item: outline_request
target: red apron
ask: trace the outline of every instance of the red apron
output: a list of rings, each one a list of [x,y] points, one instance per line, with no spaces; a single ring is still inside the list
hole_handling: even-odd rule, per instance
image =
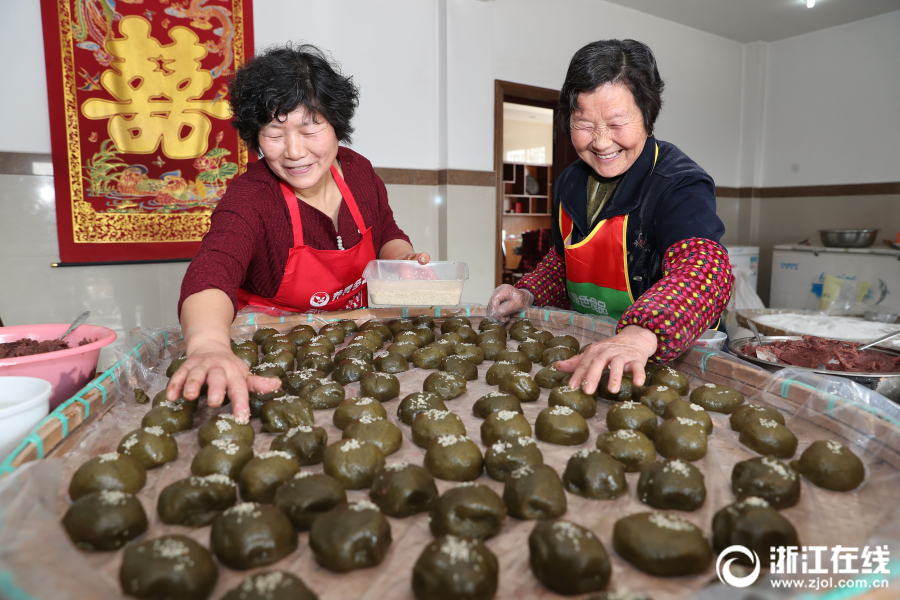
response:
[[[631,290],[628,270],[626,245],[628,214],[618,216],[600,221],[585,239],[575,244],[571,244],[571,235],[574,226],[571,218],[560,205],[559,218],[560,233],[563,237],[566,271],[566,286],[572,308],[582,313],[608,316],[618,321],[622,315],[634,302]],[[654,159],[654,167],[658,154],[658,145]]]
[[[368,263],[376,258],[372,237],[371,227],[366,229],[354,197],[336,168],[332,166],[330,170],[352,215],[358,230],[363,233],[360,242],[349,250],[319,250],[304,245],[302,226],[297,198],[293,189],[284,183],[280,183],[289,211],[293,230],[294,246],[290,250],[283,278],[276,296],[272,298],[263,298],[239,288],[237,292],[239,309],[249,305],[278,308],[289,312],[311,313],[326,312],[359,308],[365,305],[367,288],[362,272]]]

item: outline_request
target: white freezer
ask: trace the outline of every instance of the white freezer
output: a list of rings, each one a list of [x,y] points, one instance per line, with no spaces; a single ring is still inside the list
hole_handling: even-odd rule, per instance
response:
[[[773,249],[772,275],[769,308],[794,308],[812,310],[819,310],[825,275],[831,275],[840,279],[866,281],[870,283],[869,292],[864,302],[890,308],[896,312],[900,307],[900,250],[891,249],[885,246],[858,249],[832,248],[816,246],[775,245]]]

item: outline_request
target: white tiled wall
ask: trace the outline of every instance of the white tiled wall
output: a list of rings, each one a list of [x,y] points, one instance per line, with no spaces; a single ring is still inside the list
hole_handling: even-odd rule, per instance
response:
[[[89,323],[108,327],[116,331],[121,344],[125,333],[136,327],[158,327],[177,324],[177,304],[181,282],[188,263],[51,268],[51,263],[59,262],[53,183],[53,177],[14,175],[0,175],[0,318],[6,326],[39,323],[68,323],[86,309],[92,312]],[[101,351],[99,369],[105,369],[115,361],[112,345]]]

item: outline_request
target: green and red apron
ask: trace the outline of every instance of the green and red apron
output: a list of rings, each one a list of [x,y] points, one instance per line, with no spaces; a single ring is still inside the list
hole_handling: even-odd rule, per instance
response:
[[[356,226],[362,234],[361,241],[349,250],[320,250],[304,245],[302,228],[297,197],[291,187],[281,181],[281,188],[289,210],[293,231],[294,247],[290,249],[284,275],[277,294],[272,298],[263,298],[239,288],[237,293],[239,309],[249,305],[278,308],[289,312],[315,313],[360,308],[367,303],[367,285],[362,273],[368,263],[376,258],[371,229],[366,227],[354,198],[348,187],[336,168],[332,165],[331,173],[353,217]]]
[[[582,313],[606,316],[618,321],[626,310],[634,303],[628,271],[626,242],[628,214],[620,215],[600,221],[582,241],[571,244],[573,221],[560,204],[559,213],[559,225],[564,245],[566,272],[566,287],[572,309]],[[658,146],[655,153],[658,157]]]

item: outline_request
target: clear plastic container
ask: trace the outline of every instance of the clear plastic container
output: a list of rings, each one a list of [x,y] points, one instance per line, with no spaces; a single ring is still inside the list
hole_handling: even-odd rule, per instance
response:
[[[469,277],[467,264],[460,262],[433,261],[423,266],[416,261],[400,260],[373,260],[366,267],[363,274],[368,286],[369,307],[418,306],[454,306],[460,303],[464,282]]]

